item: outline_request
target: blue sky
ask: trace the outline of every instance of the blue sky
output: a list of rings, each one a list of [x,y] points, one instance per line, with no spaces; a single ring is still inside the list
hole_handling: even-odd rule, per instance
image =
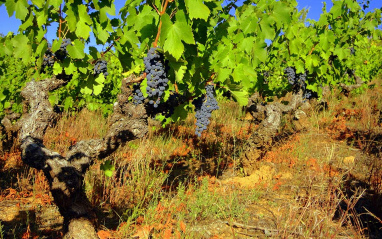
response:
[[[317,20],[320,16],[323,4],[322,2],[327,2],[327,10],[332,6],[331,0],[297,0],[298,4],[298,9],[306,8],[309,9],[308,18]],[[9,18],[4,5],[0,7],[0,33],[5,35],[9,32],[17,32],[19,26],[21,21],[17,19],[13,16]],[[382,8],[382,0],[371,0],[370,6],[369,10],[377,8]],[[47,39],[51,41],[54,38],[56,38],[54,32],[57,26],[54,26],[49,29],[48,27],[48,32]],[[125,1],[115,0],[116,4],[117,12],[121,8]]]

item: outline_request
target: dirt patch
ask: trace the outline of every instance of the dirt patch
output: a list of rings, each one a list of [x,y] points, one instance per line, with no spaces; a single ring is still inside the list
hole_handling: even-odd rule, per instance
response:
[[[39,238],[51,238],[51,236],[60,234],[62,229],[63,222],[63,218],[60,214],[56,206],[46,202],[45,197],[37,198],[33,197],[28,198],[14,199],[8,199],[0,201],[0,220],[2,224],[5,238],[13,238],[13,236],[20,238],[26,233],[33,229],[34,233],[38,233],[41,237]]]
[[[270,184],[276,172],[274,167],[270,165],[262,165],[259,169],[253,172],[250,176],[244,177],[234,177],[223,180],[222,181],[223,184],[237,184],[244,188],[253,188],[257,186],[262,183],[265,184]]]

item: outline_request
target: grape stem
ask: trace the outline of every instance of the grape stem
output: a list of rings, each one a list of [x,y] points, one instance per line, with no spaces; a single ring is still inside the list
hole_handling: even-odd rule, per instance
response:
[[[158,27],[158,30],[155,40],[153,44],[153,47],[157,48],[155,47],[157,47],[157,43],[159,39],[160,34],[161,30],[162,22],[161,20]]]
[[[114,45],[115,43],[116,42],[120,40],[120,37],[119,37],[115,40],[114,41],[104,52],[101,53],[102,58],[107,52],[109,52]]]
[[[102,57],[108,52],[109,52],[114,45],[115,43],[116,42],[121,39],[120,38],[119,36],[111,45],[109,45],[105,51],[101,53],[101,57]],[[91,63],[91,64],[95,64],[96,63],[98,59],[94,59]]]
[[[153,2],[152,4],[153,8],[155,9],[158,14],[159,16],[160,14],[160,13],[158,9],[157,8]]]

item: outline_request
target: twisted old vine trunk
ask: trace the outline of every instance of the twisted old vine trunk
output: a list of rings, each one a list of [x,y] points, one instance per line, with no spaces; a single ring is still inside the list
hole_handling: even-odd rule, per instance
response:
[[[304,104],[302,97],[302,92],[301,91],[297,94],[293,94],[291,99],[287,105],[282,104],[277,102],[263,105],[258,93],[256,93],[249,99],[249,103],[247,109],[252,115],[254,120],[258,122],[259,126],[252,134],[248,140],[247,143],[242,161],[243,168],[246,175],[250,175],[257,169],[259,161],[272,146],[275,137],[281,127],[283,114],[294,112],[294,120],[297,121],[306,116],[305,112],[297,108],[304,105],[305,109],[311,107],[306,101]]]
[[[64,229],[66,233],[65,238],[98,238],[95,229],[97,222],[96,214],[85,194],[83,183],[84,175],[89,167],[98,159],[105,158],[113,152],[123,143],[138,138],[144,137],[148,131],[148,127],[146,111],[142,105],[135,106],[127,101],[132,92],[127,84],[135,79],[131,77],[123,80],[118,100],[114,105],[114,110],[109,129],[105,137],[101,139],[82,140],[68,149],[65,157],[56,152],[45,147],[43,143],[43,136],[47,128],[53,124],[57,116],[48,100],[49,92],[62,87],[70,81],[70,77],[61,75],[40,81],[30,81],[21,92],[27,110],[15,126],[7,122],[10,118],[6,118],[3,124],[7,131],[12,132],[18,131],[18,137],[20,144],[22,161],[31,167],[43,171],[49,183],[51,192],[62,216],[64,217]]]

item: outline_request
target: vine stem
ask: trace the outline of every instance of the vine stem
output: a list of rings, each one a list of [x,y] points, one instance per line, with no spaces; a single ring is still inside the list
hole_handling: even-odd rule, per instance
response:
[[[178,86],[176,82],[174,84],[175,88],[175,92],[179,94]]]
[[[318,44],[320,42],[316,42],[310,51],[308,55],[311,55],[315,49],[315,48]]]
[[[59,30],[58,35],[59,33],[59,38],[61,38],[62,26],[63,21],[62,20],[62,5],[60,5],[59,12],[60,17],[59,18]]]
[[[212,74],[207,82],[208,83],[212,81],[213,81],[214,77],[215,77],[215,73],[212,73]]]
[[[141,76],[135,79],[128,82],[128,84],[132,84],[141,82],[145,79],[147,74],[145,73],[144,72]],[[125,80],[129,77],[122,79]]]
[[[162,21],[160,21],[158,28],[158,30],[155,40],[153,44],[153,47],[156,48],[157,46],[157,42],[158,42],[161,31]]]
[[[157,45],[161,31],[162,24],[162,20],[160,20],[160,22],[158,26],[158,31],[154,42],[153,43],[153,47],[157,47]],[[162,5],[162,11],[159,13],[160,17],[164,14],[167,8],[169,0],[165,0],[164,5]]]
[[[111,50],[115,43],[116,42],[121,39],[120,38],[119,36],[111,45],[109,45],[105,51],[101,53],[101,57],[102,57],[108,52]],[[91,63],[91,64],[95,64],[95,62],[99,59],[94,59]]]
[[[108,52],[109,52],[114,45],[115,43],[116,42],[120,40],[120,37],[119,37],[109,46],[108,47],[105,51],[101,53],[101,57],[102,57]]]

